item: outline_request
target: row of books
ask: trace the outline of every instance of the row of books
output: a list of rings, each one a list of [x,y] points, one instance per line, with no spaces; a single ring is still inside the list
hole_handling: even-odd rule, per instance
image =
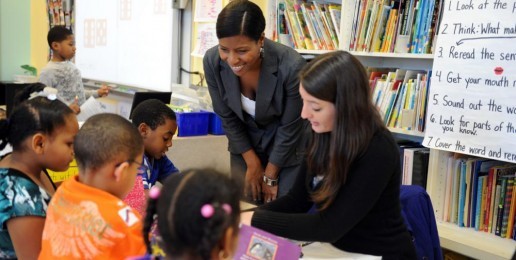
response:
[[[336,4],[327,4],[315,2],[311,3],[307,3],[296,0],[273,0],[274,8],[275,11],[270,18],[273,26],[272,31],[272,39],[279,42],[296,49],[315,50],[334,50],[339,48],[341,6]]]
[[[464,155],[452,154],[447,161],[446,184],[444,191],[444,203],[440,203],[443,207],[441,216],[443,221],[457,224],[460,227],[468,227],[473,228],[478,231],[488,232],[502,237],[516,240],[516,231],[515,227],[516,215],[516,192],[515,188],[516,170],[516,165],[484,158],[464,157]]]
[[[353,51],[376,52],[415,53],[421,54],[426,53],[432,53],[432,46],[435,40],[436,34],[441,17],[441,7],[443,1],[439,0],[354,0],[353,21],[351,30],[349,50]]]
[[[428,92],[430,85],[430,72],[424,71],[411,70],[388,68],[368,68],[369,82],[372,93],[373,102],[377,107],[383,120],[388,127],[424,132],[425,128],[425,119],[426,113]]]

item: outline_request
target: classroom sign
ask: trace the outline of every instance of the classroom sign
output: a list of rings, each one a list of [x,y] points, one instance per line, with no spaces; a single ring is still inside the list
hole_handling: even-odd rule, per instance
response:
[[[434,51],[434,60],[430,91],[428,96],[427,127],[423,145],[433,148],[510,162],[516,162],[516,0],[454,0],[445,1],[439,33]]]

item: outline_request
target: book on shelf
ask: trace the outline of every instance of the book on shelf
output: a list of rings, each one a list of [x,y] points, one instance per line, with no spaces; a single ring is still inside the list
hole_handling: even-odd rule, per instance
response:
[[[329,34],[329,36],[333,45],[334,49],[337,49],[339,46],[339,31],[336,30],[331,18],[330,14],[328,10],[328,5],[320,4],[319,3],[314,1],[313,5],[315,9],[316,16],[321,18],[323,25],[325,29],[325,33]]]
[[[506,179],[506,191],[503,202],[504,206],[503,205],[502,221],[500,227],[500,236],[506,238],[508,237],[508,233],[512,234],[512,230],[508,232],[507,228],[508,228],[509,217],[511,205],[511,202],[513,195],[514,180],[515,176],[504,176],[502,177]]]
[[[337,32],[337,35],[340,35],[340,31],[341,15],[341,5],[331,4],[327,6],[330,14],[331,19],[335,28]]]
[[[287,22],[287,16],[286,5],[284,1],[278,0],[277,7],[277,21],[276,25],[277,37],[277,41],[285,45],[293,48],[297,48],[297,44],[295,40],[293,35],[292,30]]]
[[[402,184],[407,185],[417,185],[422,187],[426,190],[426,183],[428,168],[429,148],[404,148],[403,169],[403,175]]]
[[[290,241],[254,227],[242,224],[240,229],[237,249],[233,259],[239,259],[243,260],[250,259],[262,260],[285,259],[299,259],[300,257],[301,250],[300,246]]]
[[[512,190],[512,195],[510,201],[509,213],[508,220],[507,232],[505,237],[508,238],[514,238],[515,231],[514,230],[514,225],[516,213],[516,192],[515,188],[516,184],[516,181],[513,175]]]

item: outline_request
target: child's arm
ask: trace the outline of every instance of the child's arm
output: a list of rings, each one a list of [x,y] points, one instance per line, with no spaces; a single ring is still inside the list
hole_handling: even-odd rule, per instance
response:
[[[167,177],[175,173],[176,173],[180,172],[178,168],[176,168],[174,164],[172,162],[167,156],[165,156],[160,159],[159,170],[158,181],[162,183]]]
[[[86,99],[87,99],[92,96],[96,98],[99,97],[103,97],[108,95],[111,89],[110,87],[106,85],[102,85],[99,89],[95,90],[85,90]]]
[[[103,97],[108,95],[109,94],[109,90],[111,89],[110,87],[106,85],[102,85],[100,89],[97,90],[97,93],[99,97]]]
[[[43,230],[44,226],[45,218],[37,216],[24,216],[22,217],[16,217],[11,219],[6,222],[7,228],[13,244],[16,255],[18,259],[37,259],[41,249],[41,243]]]

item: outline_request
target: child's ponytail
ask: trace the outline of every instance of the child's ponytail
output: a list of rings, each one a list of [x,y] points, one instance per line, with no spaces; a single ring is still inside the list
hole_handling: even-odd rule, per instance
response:
[[[202,259],[211,259],[211,253],[214,247],[218,244],[220,240],[227,228],[231,226],[230,219],[231,221],[231,206],[228,204],[219,205],[217,202],[213,204],[205,204],[201,209],[201,215],[207,220],[203,226],[204,231],[204,235],[199,246],[199,253]],[[206,208],[211,209],[212,214],[204,214]]]
[[[143,236],[147,251],[148,254],[153,254],[152,249],[150,243],[149,235],[150,235],[151,228],[154,222],[154,217],[157,211],[157,202],[159,198],[160,193],[160,189],[155,186],[150,189],[149,194],[149,198],[147,202],[147,207],[145,216],[143,224]]]

